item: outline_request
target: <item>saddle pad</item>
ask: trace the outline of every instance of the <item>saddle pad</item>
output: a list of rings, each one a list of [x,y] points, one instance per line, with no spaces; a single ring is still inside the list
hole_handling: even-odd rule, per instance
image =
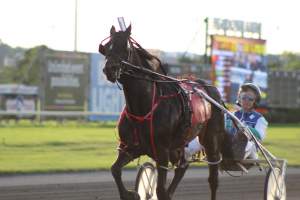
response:
[[[189,102],[188,104],[192,112],[191,115],[191,125],[193,126],[199,123],[203,123],[210,119],[211,115],[211,104],[203,98],[201,97],[193,91],[192,87],[195,87],[195,84],[187,83],[180,83],[181,88],[185,91],[189,98]],[[203,87],[199,84],[200,85],[196,85],[197,88],[205,92],[206,94],[206,92]]]

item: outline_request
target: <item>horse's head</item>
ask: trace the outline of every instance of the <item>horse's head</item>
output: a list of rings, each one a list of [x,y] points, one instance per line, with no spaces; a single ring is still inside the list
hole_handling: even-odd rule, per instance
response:
[[[110,32],[110,40],[104,45],[100,44],[99,47],[99,52],[105,56],[106,58],[106,63],[104,68],[103,71],[109,81],[113,82],[113,83],[120,78],[122,65],[121,62],[123,60],[127,60],[128,58],[128,42],[130,37],[131,31],[131,26],[130,26],[124,31],[118,31],[117,33],[114,26],[112,26]]]

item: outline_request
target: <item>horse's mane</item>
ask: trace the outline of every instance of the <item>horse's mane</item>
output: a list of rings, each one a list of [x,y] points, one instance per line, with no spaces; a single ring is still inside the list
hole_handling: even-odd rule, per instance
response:
[[[156,64],[155,62],[159,63],[158,64],[158,67],[161,69],[165,76],[167,73],[165,69],[162,64],[161,60],[156,56],[152,54],[135,41],[133,39],[133,43],[132,41],[129,42],[132,42],[132,46],[141,58],[143,58],[155,65]]]

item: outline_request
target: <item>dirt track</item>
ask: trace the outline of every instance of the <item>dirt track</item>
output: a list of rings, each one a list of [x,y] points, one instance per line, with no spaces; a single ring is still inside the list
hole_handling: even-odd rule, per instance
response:
[[[92,172],[90,173],[68,174],[38,175],[10,176],[4,176],[0,177],[0,200],[115,200],[119,199],[116,187],[109,172]],[[218,193],[218,199],[225,200],[252,200],[263,199],[263,191],[265,174],[261,172],[250,173],[238,178],[230,177],[226,174],[220,175],[220,183]],[[190,169],[175,194],[174,199],[179,200],[209,199],[209,187],[207,181],[207,169]],[[287,180],[287,200],[299,200],[300,192],[300,169],[288,169]],[[124,173],[124,178],[128,187],[133,188],[136,171],[129,171]]]

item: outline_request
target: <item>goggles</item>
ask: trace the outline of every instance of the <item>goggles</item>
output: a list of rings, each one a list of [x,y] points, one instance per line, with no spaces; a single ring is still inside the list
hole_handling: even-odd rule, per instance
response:
[[[253,102],[255,99],[254,97],[247,95],[241,95],[240,99],[241,97],[241,100]]]

